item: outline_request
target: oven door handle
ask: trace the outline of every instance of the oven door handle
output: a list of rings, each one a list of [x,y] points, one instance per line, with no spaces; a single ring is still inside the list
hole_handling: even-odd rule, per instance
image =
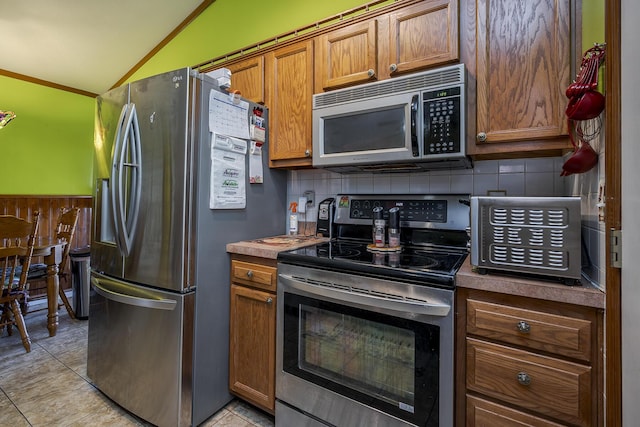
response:
[[[316,296],[334,299],[340,302],[347,302],[364,306],[373,306],[384,309],[406,313],[407,312],[419,315],[440,316],[444,317],[448,315],[451,309],[450,305],[446,303],[431,302],[423,300],[413,299],[403,299],[399,297],[396,299],[368,293],[364,289],[360,292],[356,291],[339,289],[331,286],[324,285],[320,282],[311,282],[300,280],[290,275],[279,274],[282,285],[292,289]]]

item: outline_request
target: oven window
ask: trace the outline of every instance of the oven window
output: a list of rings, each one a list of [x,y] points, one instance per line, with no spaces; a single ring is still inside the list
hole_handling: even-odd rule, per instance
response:
[[[329,118],[324,119],[323,129],[324,133],[323,141],[324,154],[349,153],[363,151],[393,149],[399,149],[405,147],[405,106],[401,105],[390,109],[380,110]]]
[[[438,424],[439,336],[439,327],[431,325],[291,294],[285,292],[284,336],[283,367],[285,371],[350,398],[416,424],[429,426]]]

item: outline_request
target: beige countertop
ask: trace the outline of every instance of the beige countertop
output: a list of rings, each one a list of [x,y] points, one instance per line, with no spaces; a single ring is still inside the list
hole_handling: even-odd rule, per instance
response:
[[[546,300],[604,309],[605,305],[605,294],[600,290],[588,284],[580,286],[569,286],[551,281],[531,279],[516,275],[491,271],[487,274],[480,274],[473,271],[468,257],[456,276],[456,286]],[[291,250],[329,240],[327,238],[299,235],[282,235],[226,244],[226,250],[230,253],[240,254],[270,259],[277,259],[278,252]]]
[[[227,253],[232,253],[253,256],[270,259],[276,259],[279,252],[291,250],[315,244],[320,242],[324,242],[330,240],[328,238],[302,235],[282,235],[232,243],[227,244],[226,249]]]
[[[468,257],[456,276],[456,286],[501,293],[553,301],[605,309],[605,293],[589,284],[584,284],[580,286],[569,286],[551,281],[531,279],[515,275],[490,271],[487,275],[474,272]]]

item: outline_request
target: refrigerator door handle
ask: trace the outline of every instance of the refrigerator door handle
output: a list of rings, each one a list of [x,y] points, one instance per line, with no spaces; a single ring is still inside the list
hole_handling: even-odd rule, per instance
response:
[[[116,243],[120,251],[122,252],[121,233],[122,225],[117,214],[121,209],[121,200],[117,191],[117,187],[116,182],[119,181],[117,160],[119,157],[122,150],[123,128],[126,128],[126,120],[128,116],[129,104],[124,104],[120,115],[113,145],[113,152],[111,162],[111,177],[110,190],[112,218],[114,230],[114,235]]]
[[[163,298],[148,290],[136,289],[135,292],[124,293],[128,290],[134,290],[134,288],[118,282],[102,278],[92,277],[91,283],[95,291],[100,295],[107,299],[117,302],[131,305],[139,307],[162,310],[174,310],[176,306],[176,301],[174,300]],[[138,295],[131,295],[134,293]]]
[[[141,195],[142,176],[141,157],[141,141],[135,104],[127,104],[123,108],[120,118],[119,127],[116,137],[112,167],[112,203],[114,223],[117,244],[122,254],[127,257],[130,253],[137,225]]]

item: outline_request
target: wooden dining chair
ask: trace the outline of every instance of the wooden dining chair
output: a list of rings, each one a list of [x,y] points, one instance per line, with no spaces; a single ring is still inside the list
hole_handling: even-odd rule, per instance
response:
[[[14,216],[0,216],[0,282],[2,286],[2,291],[0,295],[0,308],[2,312],[0,316],[0,331],[6,327],[8,335],[12,335],[12,326],[14,325],[18,328],[24,348],[30,353],[31,343],[20,307],[20,302],[26,297],[25,290],[28,268],[31,264],[33,250],[38,229],[39,213],[35,212],[31,222]],[[22,272],[17,275],[17,270]]]
[[[61,208],[55,232],[55,237],[66,241],[63,251],[60,264],[58,266],[58,274],[60,283],[64,280],[66,286],[69,282],[70,273],[67,267],[72,240],[74,236],[80,210],[77,206],[69,209]],[[40,289],[46,289],[47,285],[47,265],[42,263],[33,263],[28,271],[27,284],[28,293]],[[63,286],[59,286],[59,295],[70,317],[75,319],[75,315],[72,307],[68,300]],[[23,314],[28,311],[27,300],[23,306]]]

